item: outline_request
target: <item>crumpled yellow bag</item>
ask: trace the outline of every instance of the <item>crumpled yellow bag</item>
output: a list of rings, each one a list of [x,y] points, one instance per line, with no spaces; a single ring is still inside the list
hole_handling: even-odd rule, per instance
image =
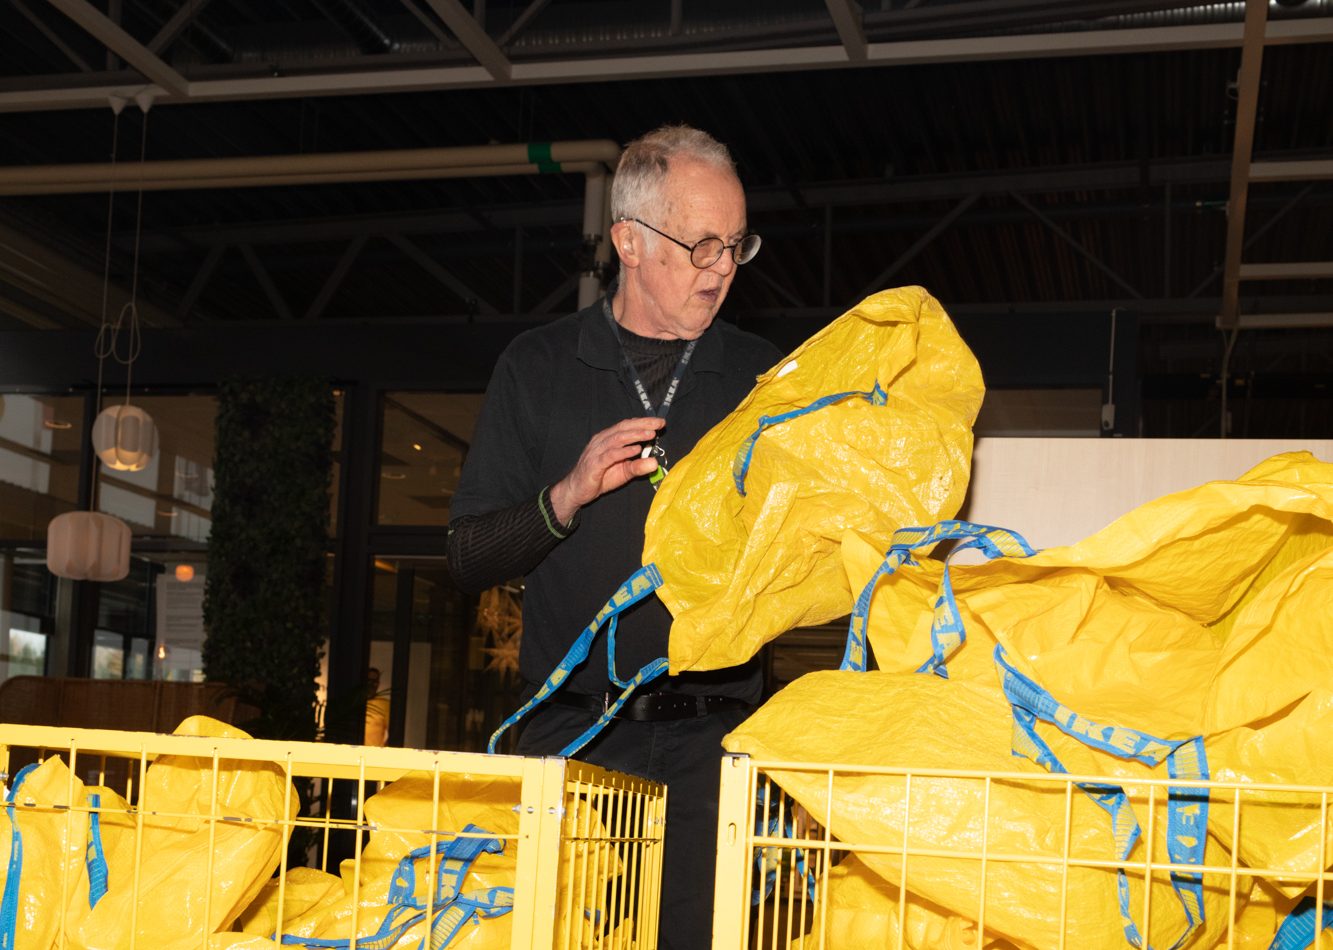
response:
[[[867,632],[881,669],[910,670],[946,659],[952,678],[994,682],[997,645],[1014,671],[1005,678],[1028,677],[1083,721],[1134,729],[1171,743],[1202,735],[1212,778],[1256,782],[1333,784],[1333,767],[1314,743],[1329,726],[1329,684],[1333,684],[1333,495],[1333,466],[1303,452],[1275,456],[1233,481],[1212,482],[1148,502],[1076,545],[947,569],[955,618],[944,598],[945,563],[931,560],[903,564],[880,580],[868,598]],[[1254,866],[1310,871],[1319,854],[1318,816],[1301,807],[1256,794],[1248,796],[1240,857]],[[871,542],[849,535],[844,544],[845,563],[854,586],[869,579],[884,561]],[[1230,847],[1232,814],[1225,798],[1210,813],[1210,828]],[[966,632],[967,644],[939,632],[952,623]],[[1117,766],[1104,754],[1098,770],[1108,774]],[[1038,726],[1043,737],[1055,730]]]
[[[865,538],[844,538],[844,555],[853,588],[862,590],[854,611],[847,663],[861,665],[867,635],[881,667],[899,672],[935,670],[951,680],[908,675],[909,687],[895,682],[896,703],[906,690],[938,689],[937,705],[954,723],[922,740],[888,740],[898,763],[929,767],[934,744],[980,742],[988,728],[1002,731],[955,760],[962,767],[1005,770],[981,753],[1005,749],[1008,720],[1013,719],[1012,749],[1049,768],[1112,778],[1146,776],[1165,759],[1187,777],[1333,787],[1333,768],[1317,744],[1333,725],[1333,621],[1333,466],[1295,452],[1268,460],[1234,482],[1216,482],[1150,502],[1077,545],[1034,553],[1012,532],[955,522],[901,532],[886,556]],[[1316,797],[1247,791],[1239,841],[1232,841],[1233,795],[1223,792],[1169,806],[1154,826],[1166,830],[1176,863],[1228,864],[1230,848],[1249,866],[1277,869],[1272,882],[1288,900],[1301,894],[1333,844]],[[862,724],[862,710],[875,707],[854,680],[824,683],[829,702],[858,711],[841,725],[853,737],[844,750],[828,747],[828,732],[797,721],[792,697],[778,696],[787,718],[751,719],[727,745],[744,751],[784,744],[775,754],[820,761],[861,762],[859,747],[885,743],[883,724]],[[919,556],[939,537],[954,537],[1000,560],[951,567]],[[882,804],[884,784],[870,781],[835,793],[835,808],[862,815]],[[1116,839],[1145,824],[1141,809],[1124,793],[1110,801]],[[1014,939],[1046,945],[1038,922],[988,916],[986,920]],[[865,823],[842,829],[854,839],[891,844],[902,827],[884,826],[867,835]],[[940,880],[956,880],[956,869],[941,867],[912,886],[934,901]],[[995,693],[1003,691],[997,707],[956,718],[978,690]],[[957,788],[934,791],[963,821],[977,805],[956,801]],[[1215,904],[1207,883],[1174,907]],[[1038,802],[1022,802],[1016,810],[1041,828],[1046,819]],[[1044,886],[1038,873],[1009,883],[1040,896]],[[1208,928],[1186,921],[1191,946],[1207,940]],[[803,729],[821,738],[806,748],[788,735]],[[1119,845],[1111,861],[1133,860],[1132,852]],[[893,879],[873,854],[865,864]],[[1106,829],[1107,817],[1092,814],[1089,825]],[[1094,891],[1070,885],[1081,900]]]
[[[286,842],[283,827],[272,818],[282,813],[286,778],[276,765],[220,761],[216,802],[218,813],[232,820],[208,824],[213,801],[212,760],[163,755],[148,766],[134,814],[125,800],[109,789],[85,786],[54,756],[16,778],[10,831],[0,852],[6,893],[14,886],[19,899],[15,921],[0,921],[0,927],[14,927],[17,947],[49,947],[62,925],[69,947],[108,950],[130,946],[132,919],[138,945],[166,948],[198,947],[206,935],[227,927],[278,866],[279,848]],[[183,721],[176,734],[245,737],[243,732],[201,715]]]
[[[1067,881],[1062,881],[1066,798],[1063,786],[1053,783],[994,782],[913,776],[909,793],[902,777],[856,773],[855,766],[911,767],[918,770],[963,769],[997,773],[1042,773],[1039,765],[1011,756],[1010,706],[998,686],[910,673],[821,671],[805,675],[782,690],[723,741],[725,749],[768,762],[825,762],[847,767],[834,775],[831,800],[827,773],[770,766],[765,773],[844,844],[885,846],[885,853],[857,852],[858,860],[895,890],[904,883],[899,849],[906,830],[910,850],[937,849],[953,856],[911,856],[908,863],[909,921],[907,946],[933,949],[941,933],[961,942],[973,937],[981,897],[981,854],[1033,857],[1033,862],[991,860],[985,869],[986,936],[1036,950],[1059,946],[1062,894],[1065,900],[1065,947],[1111,947],[1122,942],[1124,925],[1118,906],[1119,877],[1113,867],[1069,867]],[[1122,858],[1103,811],[1088,796],[1074,794],[1068,844],[1070,858],[1114,864]],[[1171,947],[1188,925],[1166,875],[1154,877],[1149,937],[1152,947]],[[1226,930],[1227,883],[1213,875],[1201,889],[1206,921],[1187,946],[1212,947]],[[1054,744],[1072,774],[1096,774],[1094,753],[1071,738]],[[1165,803],[1159,801],[1153,825],[1155,861],[1166,856]],[[1127,876],[1129,906],[1137,917],[1143,906],[1142,876]],[[1130,794],[1142,827],[1148,829],[1146,796]],[[1227,865],[1223,849],[1213,842],[1207,853],[1208,864]],[[1147,851],[1140,840],[1128,858],[1141,861]],[[883,908],[877,916],[896,920],[896,901],[892,911]],[[860,927],[873,927],[877,921],[862,917]],[[982,821],[989,793],[989,822]],[[1241,901],[1249,884],[1242,880]]]
[[[474,950],[509,947],[518,819],[511,806],[518,798],[517,779],[441,773],[437,792],[434,776],[415,772],[385,786],[365,801],[365,819],[372,829],[358,860],[344,860],[340,877],[296,868],[287,873],[282,912],[283,935],[289,943],[350,939],[354,923],[358,944],[389,947],[416,947],[429,934],[429,945]],[[244,916],[245,932],[272,936],[278,913],[278,888],[271,884]],[[435,894],[430,893],[430,864],[435,863]],[[298,898],[293,905],[286,904],[294,890]],[[427,829],[443,832],[432,836]]]
[[[571,756],[602,729],[635,688],[663,673],[726,668],[746,662],[766,643],[795,626],[820,623],[848,612],[852,599],[838,551],[844,533],[854,528],[886,543],[895,529],[951,516],[962,503],[969,479],[973,423],[985,392],[978,364],[938,302],[919,286],[875,293],[824,328],[763,376],[741,404],[708,432],[661,483],[646,521],[643,565],[611,597],[534,696],[495,731],[487,748],[493,752],[502,733],[550,695],[587,656],[596,635],[607,624],[610,677],[624,691],[595,725],[560,751]],[[620,613],[655,591],[674,616],[667,654],[620,680],[614,661],[615,624]]]
[[[0,821],[0,890],[5,895],[0,912],[0,942],[20,949],[53,947],[61,928],[86,913],[88,906],[88,885],[84,867],[89,825],[88,794],[102,789],[86,789],[79,777],[72,775],[59,757],[51,757],[22,769],[4,791],[6,818]]]
[[[821,623],[849,612],[850,590],[837,554],[843,534],[853,528],[886,542],[896,528],[952,517],[963,501],[969,479],[973,423],[985,392],[978,364],[939,303],[921,287],[903,287],[874,294],[825,327],[759,379],[751,394],[676,464],[655,497],[645,529],[644,564],[657,564],[664,581],[657,594],[674,615],[668,656],[670,672],[725,668],[746,662],[768,641],[795,626]]]
[[[142,843],[138,843],[133,822],[104,826],[103,839],[108,871],[108,891],[70,934],[71,947],[106,950],[130,946],[129,926],[136,901],[137,945],[164,948],[199,947],[204,935],[227,929],[276,869],[287,834],[275,817],[284,814],[287,780],[277,764],[220,760],[216,791],[216,812],[232,820],[211,823],[207,819],[213,808],[213,764],[210,759],[164,755],[149,765],[138,802],[144,813]],[[183,721],[173,734],[249,738],[243,731],[209,717],[193,716]],[[295,818],[299,801],[291,794],[286,815]],[[132,886],[136,852],[139,856],[137,895]]]
[[[338,876],[303,868],[288,870],[281,893],[277,881],[271,881],[239,921],[243,933],[267,937],[274,935],[281,915],[282,934],[289,944],[315,946],[317,941],[350,939],[354,927],[359,945],[414,948],[425,938],[430,946],[482,950],[507,950],[511,942],[513,896],[516,876],[519,817],[513,806],[520,798],[519,779],[441,772],[438,783],[431,774],[411,773],[387,785],[366,800],[364,817],[372,830],[358,860],[344,860]],[[626,870],[594,802],[577,797],[563,815],[562,875],[557,883],[554,947],[590,945],[630,921],[608,919],[612,901],[608,890],[579,884],[592,878],[614,884]],[[429,879],[432,847],[435,855],[437,889],[432,900]]]
[[[903,946],[936,950],[977,950],[979,944],[975,922],[946,911],[911,894],[901,930],[898,915],[900,889],[877,875],[854,854],[829,869],[825,878],[827,904],[816,904],[812,929],[802,940],[792,942],[792,950],[865,950],[872,947],[898,947],[901,933]],[[994,940],[988,940],[985,946],[994,946]]]

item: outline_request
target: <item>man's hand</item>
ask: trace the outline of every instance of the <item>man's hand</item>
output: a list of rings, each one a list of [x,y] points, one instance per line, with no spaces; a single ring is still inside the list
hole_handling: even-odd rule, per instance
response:
[[[568,524],[580,508],[604,494],[625,484],[633,478],[653,472],[658,466],[657,458],[640,458],[643,443],[651,442],[665,423],[664,419],[655,417],[641,417],[624,420],[594,435],[584,449],[573,469],[551,488],[549,497],[553,509],[562,524]]]

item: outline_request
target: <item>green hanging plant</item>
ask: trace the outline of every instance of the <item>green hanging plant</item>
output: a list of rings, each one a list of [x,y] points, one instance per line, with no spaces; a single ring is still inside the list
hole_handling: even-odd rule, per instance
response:
[[[316,681],[326,629],[324,598],[335,409],[331,386],[326,379],[226,380],[219,391],[214,468],[215,483],[203,610],[206,633],[203,649],[205,679],[230,684],[242,701],[260,710],[257,720],[244,724],[255,737],[312,741],[316,735]]]

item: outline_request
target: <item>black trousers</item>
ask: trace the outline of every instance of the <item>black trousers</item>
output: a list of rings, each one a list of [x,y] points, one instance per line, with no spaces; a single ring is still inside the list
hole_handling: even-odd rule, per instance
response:
[[[720,711],[703,717],[657,722],[613,721],[598,737],[575,756],[583,761],[664,783],[668,785],[659,950],[708,950],[712,943],[712,919],[716,856],[718,798],[722,739],[750,714],[746,709]],[[519,738],[517,752],[526,755],[553,755],[592,724],[597,716],[581,710],[547,703],[532,712]]]

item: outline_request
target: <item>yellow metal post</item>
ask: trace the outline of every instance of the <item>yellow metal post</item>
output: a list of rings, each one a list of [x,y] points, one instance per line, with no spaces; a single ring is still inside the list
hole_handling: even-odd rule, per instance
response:
[[[749,757],[739,755],[724,755],[722,759],[719,799],[717,853],[714,907],[713,950],[742,950],[744,946],[744,926],[750,903],[745,892],[746,871],[749,858],[750,825],[754,819],[754,806],[750,798],[750,780]]]

